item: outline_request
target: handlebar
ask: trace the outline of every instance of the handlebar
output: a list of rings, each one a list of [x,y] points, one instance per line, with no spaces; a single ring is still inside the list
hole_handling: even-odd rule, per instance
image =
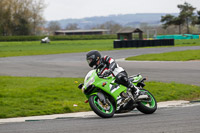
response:
[[[105,64],[101,70],[100,72],[97,72],[98,69],[96,69],[97,74],[99,78],[101,78],[108,77],[100,74],[103,72],[107,65]],[[111,74],[114,75],[112,71],[111,70]]]
[[[106,63],[101,70],[100,72],[97,72],[98,69],[96,69],[97,74],[100,78],[101,75],[103,77],[101,74],[106,67]]]

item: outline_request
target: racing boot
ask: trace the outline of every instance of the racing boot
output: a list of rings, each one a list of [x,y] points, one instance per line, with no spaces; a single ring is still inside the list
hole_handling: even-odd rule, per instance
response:
[[[133,92],[134,98],[141,99],[145,99],[149,98],[146,92],[147,91],[140,91],[140,89],[132,84],[130,87],[131,88]]]
[[[139,87],[137,87],[130,82],[129,87],[129,89],[130,87],[134,95],[134,97],[138,97],[140,94],[140,89],[137,88]]]

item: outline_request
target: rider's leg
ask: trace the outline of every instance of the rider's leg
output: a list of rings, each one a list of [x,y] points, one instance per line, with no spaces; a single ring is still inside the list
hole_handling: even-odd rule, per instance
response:
[[[139,90],[136,86],[134,86],[128,78],[128,76],[126,72],[124,71],[122,72],[121,72],[117,75],[116,76],[116,82],[125,86],[128,88],[131,88],[136,96],[138,96],[140,91]]]

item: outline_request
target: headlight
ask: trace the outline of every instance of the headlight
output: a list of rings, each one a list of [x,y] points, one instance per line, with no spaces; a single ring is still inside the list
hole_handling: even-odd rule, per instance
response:
[[[87,82],[86,87],[87,90],[87,87],[91,85],[93,82],[94,84],[95,78],[96,77],[93,77]]]

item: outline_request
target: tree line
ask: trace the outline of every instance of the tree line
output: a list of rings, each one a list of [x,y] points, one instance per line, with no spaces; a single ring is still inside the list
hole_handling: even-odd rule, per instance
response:
[[[110,34],[116,34],[118,30],[119,31],[121,28],[125,28],[123,26],[119,24],[114,22],[115,21],[109,21],[105,22],[105,23],[93,26],[89,26],[89,25],[85,28],[88,29],[108,29],[110,32]],[[53,34],[53,32],[57,30],[61,30],[62,29],[59,23],[60,22],[54,21],[53,21],[49,23],[47,27],[51,34]],[[63,29],[66,30],[76,30],[80,29],[78,25],[79,24],[74,23],[70,23]]]
[[[196,32],[196,33],[200,32],[200,11],[196,10],[197,9],[190,4],[186,2],[183,4],[177,5],[177,6],[180,10],[179,14],[178,16],[174,16],[170,14],[166,14],[165,16],[162,16],[160,22],[163,24],[161,25],[153,25],[155,26],[150,25],[147,23],[141,23],[138,28],[142,29],[144,32],[145,33],[149,32],[150,31],[157,31],[157,34],[175,34],[180,33],[178,34],[187,33],[192,33]],[[109,21],[102,24],[94,26],[88,26],[87,29],[106,29],[110,30],[110,34],[115,34],[122,28],[133,28],[133,26],[127,26],[121,25],[113,21]],[[59,23],[55,21],[54,22],[50,22],[48,26],[49,31],[52,31],[52,35],[53,33],[53,31],[57,30],[61,29],[61,27]],[[65,28],[65,30],[75,30],[80,29],[76,23],[70,23],[72,24],[68,24]],[[199,28],[198,26],[199,24]]]
[[[187,33],[190,34],[190,26],[192,26],[199,25],[200,23],[200,11],[197,11],[195,7],[194,7],[190,4],[186,2],[183,4],[181,4],[177,6],[179,8],[180,12],[178,16],[174,16],[170,14],[168,14],[164,16],[162,16],[161,21],[163,24],[163,28],[166,29],[170,26],[173,25],[178,26],[179,28],[179,34],[183,33],[182,32],[182,28],[183,29],[185,25],[187,30],[186,34]]]
[[[0,0],[0,35],[6,36],[11,35],[36,35],[40,30],[41,26],[44,22],[43,16],[43,11],[45,7],[44,0]]]
[[[43,16],[43,12],[45,8],[44,0],[0,0],[0,36],[21,35],[38,35],[41,31],[41,29],[45,29],[44,23],[45,23]],[[155,29],[159,35],[160,34],[189,33],[200,30],[200,26],[197,29],[197,25],[200,25],[200,16],[200,11],[197,11],[195,7],[190,4],[186,2],[177,6],[180,10],[179,16],[174,16],[170,14],[164,15],[161,19],[162,25],[157,25],[153,26],[146,23],[142,23],[137,27],[134,28],[141,28],[145,33],[151,29]],[[121,25],[113,21],[109,21],[102,24],[96,25],[88,25],[87,29],[106,29],[110,30],[110,34],[116,34],[120,29],[125,28],[133,28],[133,26],[129,26]],[[60,30],[61,28],[60,24],[56,21],[51,21],[47,26],[49,34],[53,34],[55,30]],[[71,23],[65,26],[65,30],[75,30],[80,29],[76,23]]]

